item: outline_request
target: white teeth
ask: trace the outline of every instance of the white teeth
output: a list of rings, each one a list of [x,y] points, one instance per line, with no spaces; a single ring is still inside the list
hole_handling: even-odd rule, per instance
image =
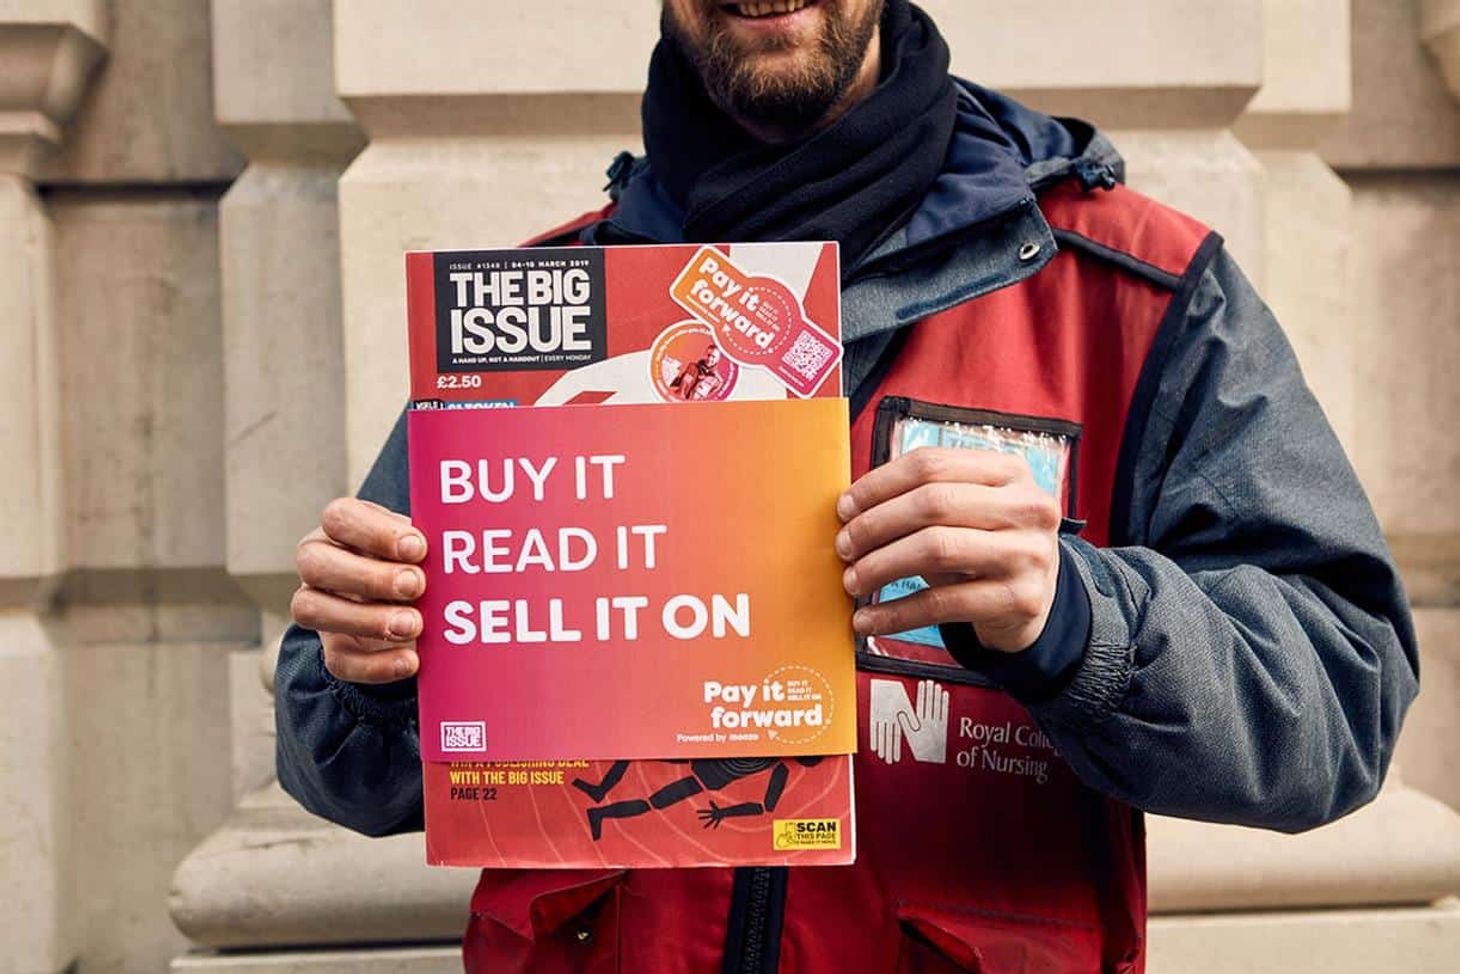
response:
[[[739,3],[736,7],[738,13],[743,17],[755,18],[793,13],[800,10],[809,5],[812,0],[750,0],[750,2]]]

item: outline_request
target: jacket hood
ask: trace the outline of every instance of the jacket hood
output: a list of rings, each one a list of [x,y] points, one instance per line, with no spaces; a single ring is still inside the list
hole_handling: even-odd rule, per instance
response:
[[[1003,216],[1033,201],[1035,191],[1072,174],[1078,174],[1088,187],[1123,180],[1124,163],[1106,138],[1085,121],[1052,117],[1032,110],[1008,96],[958,78],[960,113],[942,173],[906,225],[905,245],[912,246]]]
[[[1104,171],[1119,182],[1124,179],[1124,162],[1112,144],[1091,124],[1079,119],[1049,116],[1031,109],[1004,94],[961,79],[955,79],[961,90],[972,103],[967,110],[981,110],[997,125],[1017,153],[1031,184],[1037,188],[1078,170]]]

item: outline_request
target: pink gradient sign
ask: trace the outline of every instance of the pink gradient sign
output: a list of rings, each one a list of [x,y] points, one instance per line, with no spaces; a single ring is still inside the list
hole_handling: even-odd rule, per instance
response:
[[[420,680],[422,757],[426,761],[668,758],[845,754],[855,749],[855,683],[848,603],[832,542],[837,526],[834,503],[849,479],[846,402],[839,398],[463,411],[416,410],[409,417],[412,517],[428,538]]]

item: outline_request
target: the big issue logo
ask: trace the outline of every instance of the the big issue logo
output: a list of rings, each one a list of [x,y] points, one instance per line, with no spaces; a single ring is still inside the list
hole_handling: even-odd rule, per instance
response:
[[[953,764],[967,770],[1032,778],[1039,785],[1049,780],[1051,760],[1057,756],[1053,743],[1036,724],[1010,721],[990,723],[961,715],[956,722],[956,743],[950,732],[950,692],[934,680],[926,679],[917,683],[916,700],[910,697],[906,686],[901,680],[871,679],[868,723],[871,749],[887,764],[901,763],[905,752],[918,763],[946,765],[951,744],[954,749]]]

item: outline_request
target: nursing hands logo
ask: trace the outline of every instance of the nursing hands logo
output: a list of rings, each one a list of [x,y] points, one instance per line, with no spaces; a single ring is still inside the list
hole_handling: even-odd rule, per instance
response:
[[[945,764],[947,756],[948,722],[950,693],[934,681],[930,679],[918,683],[916,705],[910,700],[903,682],[892,680],[871,680],[869,714],[870,746],[885,763],[894,764],[900,761],[904,740],[915,761],[923,763]]]

